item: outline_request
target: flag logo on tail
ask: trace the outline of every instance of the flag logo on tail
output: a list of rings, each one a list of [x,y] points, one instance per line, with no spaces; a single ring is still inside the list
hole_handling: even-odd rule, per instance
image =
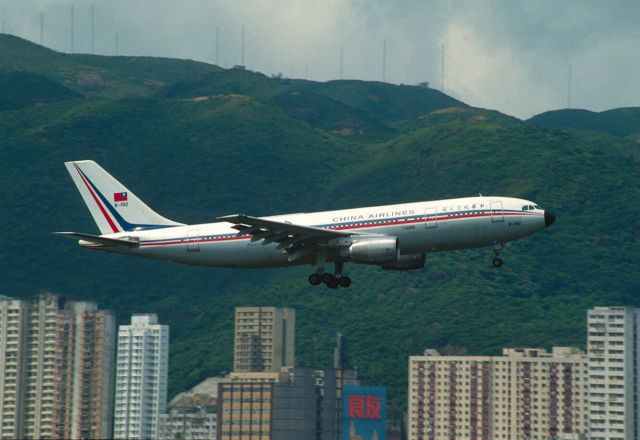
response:
[[[113,198],[114,196],[114,202],[121,202],[128,201],[128,196],[127,192],[117,192],[119,193],[114,193]]]

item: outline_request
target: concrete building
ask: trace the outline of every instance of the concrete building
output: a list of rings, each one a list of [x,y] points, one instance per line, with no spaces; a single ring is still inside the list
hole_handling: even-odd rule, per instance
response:
[[[106,311],[99,311],[95,303],[69,303],[67,308],[62,309],[59,296],[47,294],[32,302],[2,297],[0,303],[0,438],[93,438],[110,436],[111,384],[114,330],[112,314]]]
[[[234,365],[234,372],[249,372],[270,371],[279,372],[282,367],[293,367],[295,362],[295,310],[290,308],[264,307],[237,307],[235,312]]]
[[[111,312],[100,310],[95,302],[69,302],[58,314],[57,322],[56,367],[59,377],[55,389],[54,418],[56,438],[111,438],[113,399],[113,368],[115,356],[115,319]]]
[[[54,436],[54,418],[53,413],[56,383],[55,361],[57,341],[56,334],[56,328],[59,306],[59,297],[55,295],[44,295],[29,306],[27,326],[28,331],[23,385],[24,403],[22,418],[23,437],[40,438]]]
[[[216,440],[217,418],[217,399],[205,394],[195,394],[190,396],[186,396],[170,405],[166,414],[160,414],[157,438],[160,440]]]
[[[551,353],[538,349],[503,349],[503,356],[441,356],[436,350],[426,350],[423,356],[410,356],[409,368],[408,440],[432,440],[445,438],[468,439],[551,440],[574,435],[583,436],[587,430],[587,355],[574,348],[555,347]]]
[[[217,437],[217,408],[212,406],[195,404],[187,407],[170,407],[167,413],[160,415],[157,439],[162,440],[215,440]]]
[[[218,414],[218,438],[222,440],[243,440],[249,438],[257,440],[333,440],[337,439],[336,386],[335,370],[317,371],[311,368],[284,368],[279,372],[235,372],[231,374],[228,382],[220,384]]]
[[[157,438],[159,416],[166,411],[168,368],[169,326],[158,324],[157,316],[153,314],[133,314],[130,325],[120,326],[118,331],[114,431],[114,438],[121,439]]]
[[[25,396],[23,392],[25,383],[27,365],[26,360],[29,308],[29,302],[2,296],[0,300],[0,439],[12,439],[24,437],[22,420],[25,404]]]
[[[180,393],[173,398],[169,404],[167,413],[160,416],[158,432],[158,440],[173,440],[177,439],[186,440],[215,440],[217,435],[217,405],[219,384],[227,381],[226,377],[209,377],[188,391]]]
[[[351,368],[348,357],[346,338],[339,331],[336,335],[336,345],[334,348],[334,369],[336,377],[336,399],[337,425],[337,431],[341,433],[343,420],[343,398],[345,386],[360,386],[361,382],[358,377],[358,373],[356,369]]]
[[[260,440],[271,440],[271,423],[273,392],[274,384],[288,381],[288,372],[258,372],[248,373],[231,373],[229,381],[219,385],[218,398],[218,419],[217,438],[221,440],[241,440],[247,436]]]
[[[640,351],[639,331],[640,321],[640,309],[625,307],[596,307],[588,311],[588,318],[589,392],[590,396],[589,409],[590,440],[640,440],[639,385],[640,367],[639,363]]]

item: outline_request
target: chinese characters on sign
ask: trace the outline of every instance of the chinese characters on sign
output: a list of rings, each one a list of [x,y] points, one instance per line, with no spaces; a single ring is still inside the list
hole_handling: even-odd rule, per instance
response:
[[[344,389],[343,399],[342,426],[342,440],[385,440],[386,409],[386,389],[382,387],[346,386]]]
[[[381,408],[381,398],[368,395],[351,395],[349,398],[349,418],[370,419],[381,420],[380,410]]]

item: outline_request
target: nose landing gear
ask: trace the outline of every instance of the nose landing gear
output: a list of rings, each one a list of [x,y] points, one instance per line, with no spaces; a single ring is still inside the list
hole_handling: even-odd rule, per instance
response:
[[[504,248],[504,244],[500,244],[495,246],[494,251],[494,257],[492,261],[492,263],[493,267],[498,268],[502,266],[503,265],[503,261],[500,256],[500,254],[503,248]]]

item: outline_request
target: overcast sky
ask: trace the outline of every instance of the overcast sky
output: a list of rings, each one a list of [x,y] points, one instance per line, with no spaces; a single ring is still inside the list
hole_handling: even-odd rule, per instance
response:
[[[383,80],[383,41],[386,40],[386,82],[414,84],[428,80],[433,88],[442,88],[442,46],[445,53],[444,91],[472,105],[494,109],[523,118],[548,110],[568,107],[569,73],[571,65],[571,107],[598,111],[625,106],[640,106],[640,1],[541,0],[537,1],[481,0],[455,1],[377,0],[0,0],[0,13],[4,32],[40,42],[40,12],[44,13],[44,45],[62,51],[71,51],[71,5],[74,5],[75,27],[74,52],[89,52],[91,48],[90,29],[90,7],[95,4],[95,54],[115,54],[117,33],[119,54],[188,58],[212,63],[216,61],[216,27],[220,34],[219,64],[225,68],[241,63],[241,28],[245,25],[245,63],[247,68],[269,74],[281,72],[286,76],[322,81],[340,78],[340,50],[344,52],[343,77],[368,80]]]

